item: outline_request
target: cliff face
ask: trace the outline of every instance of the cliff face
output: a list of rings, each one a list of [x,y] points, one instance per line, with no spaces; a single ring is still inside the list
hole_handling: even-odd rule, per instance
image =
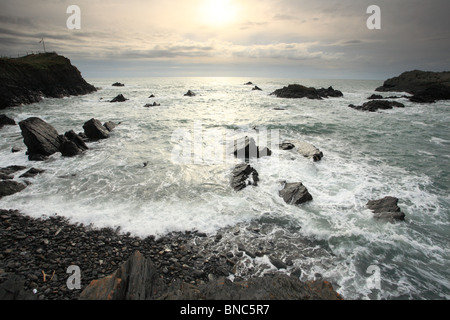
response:
[[[41,54],[34,54],[19,58],[5,59],[0,59],[0,109],[23,104],[28,104],[40,101],[42,97],[48,97],[59,98],[72,95],[84,95],[96,91],[96,88],[88,83],[83,79],[79,70],[71,64],[70,60],[55,53],[45,53]]]

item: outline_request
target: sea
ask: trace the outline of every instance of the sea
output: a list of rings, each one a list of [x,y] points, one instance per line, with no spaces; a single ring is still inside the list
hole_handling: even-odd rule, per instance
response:
[[[45,173],[27,180],[32,183],[23,191],[1,199],[0,208],[17,209],[33,217],[65,216],[72,222],[100,228],[109,227],[140,237],[160,237],[176,231],[199,231],[214,239],[218,233],[227,235],[218,243],[233,251],[240,240],[255,251],[269,249],[288,265],[279,272],[301,271],[296,275],[305,280],[322,278],[331,282],[345,299],[398,299],[429,300],[450,298],[450,209],[450,106],[448,100],[426,105],[414,103],[405,98],[396,98],[406,107],[374,112],[364,112],[349,108],[349,104],[362,105],[382,82],[369,80],[274,79],[268,78],[198,78],[85,79],[99,89],[95,93],[58,99],[45,98],[39,103],[3,110],[7,115],[19,121],[36,116],[51,124],[61,134],[70,130],[82,132],[84,123],[92,118],[119,123],[108,139],[88,143],[89,150],[81,155],[66,159],[58,153],[43,162],[29,162],[19,126],[6,126],[0,130],[0,167],[19,165],[44,169]],[[259,183],[237,192],[230,187],[230,179],[234,166],[243,161],[232,154],[234,141],[245,136],[254,138],[257,144],[272,149],[272,156],[251,159],[250,163],[259,173]],[[318,100],[277,98],[269,93],[293,83],[317,88],[330,86],[343,92],[343,97]],[[406,216],[403,222],[376,220],[366,203],[386,196],[398,197],[399,206]],[[314,199],[299,206],[287,204],[278,194],[284,182],[302,182]],[[248,260],[229,278],[259,275],[276,269],[265,254]],[[279,150],[280,142],[308,142],[323,151],[323,158],[316,162],[294,150]],[[120,103],[108,102],[121,93],[128,101]],[[189,89],[196,94],[192,97],[184,96]],[[12,154],[11,147],[18,147],[22,151]],[[116,81],[124,83],[123,87],[111,86]],[[405,95],[391,92],[383,95]],[[252,90],[256,86],[263,90]]]

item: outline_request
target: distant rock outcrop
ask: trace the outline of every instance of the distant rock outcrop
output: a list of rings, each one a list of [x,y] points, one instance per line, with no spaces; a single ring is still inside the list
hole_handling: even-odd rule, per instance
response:
[[[184,96],[187,96],[192,97],[197,95],[193,92],[194,91],[189,90],[188,91],[185,95],[184,93]]]
[[[117,82],[113,84],[112,85],[112,86],[119,87],[124,87],[125,85],[121,83]]]
[[[320,89],[316,89],[312,87],[307,87],[302,85],[296,84],[292,84],[285,87],[277,90],[270,94],[282,98],[305,98],[312,99],[320,99],[330,97],[342,97],[343,95],[341,91],[333,89],[331,86],[327,89],[322,88]]]
[[[125,98],[122,94],[119,94],[119,95],[115,97],[115,98],[110,101],[110,103],[123,102],[127,101],[129,99]]]
[[[39,54],[33,54],[18,58],[0,58],[0,74],[2,79],[0,82],[0,109],[23,104],[28,104],[41,101],[42,97],[48,97],[57,98],[74,95],[82,95],[94,92],[96,88],[88,83],[83,79],[79,70],[71,64],[70,60],[55,53],[43,53]]]
[[[393,109],[394,107],[399,108],[405,108],[404,104],[395,101],[377,100],[372,100],[368,102],[367,102],[360,106],[356,106],[352,104],[349,105],[349,107],[358,110],[364,111],[375,112],[380,109],[382,110]]]
[[[383,92],[406,92],[414,95],[409,99],[413,102],[424,102],[431,103],[437,100],[450,100],[450,71],[438,72],[429,72],[417,70],[405,72],[400,75],[401,76],[390,78],[384,82],[383,86],[377,88],[376,91]]]

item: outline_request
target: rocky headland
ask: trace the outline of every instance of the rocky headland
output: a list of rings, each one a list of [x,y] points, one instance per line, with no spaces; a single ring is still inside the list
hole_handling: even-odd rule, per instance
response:
[[[416,70],[412,71],[405,72],[398,76],[389,79],[384,82],[383,86],[376,88],[376,91],[381,92],[406,92],[413,95],[409,100],[413,102],[430,103],[440,100],[450,100],[450,71],[438,72],[431,72]]]
[[[62,56],[55,53],[42,53],[38,54],[33,54],[18,58],[0,58],[0,109],[25,104],[29,104],[41,101],[42,97],[59,98],[74,95],[82,95],[94,92],[97,89],[83,79],[79,70],[71,64],[70,60]]]

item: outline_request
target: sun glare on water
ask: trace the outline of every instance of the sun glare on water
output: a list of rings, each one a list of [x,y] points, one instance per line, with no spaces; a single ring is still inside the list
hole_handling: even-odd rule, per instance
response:
[[[200,11],[201,19],[205,22],[211,25],[220,26],[228,24],[233,22],[237,15],[237,8],[233,1],[229,0],[205,0],[202,7]]]

